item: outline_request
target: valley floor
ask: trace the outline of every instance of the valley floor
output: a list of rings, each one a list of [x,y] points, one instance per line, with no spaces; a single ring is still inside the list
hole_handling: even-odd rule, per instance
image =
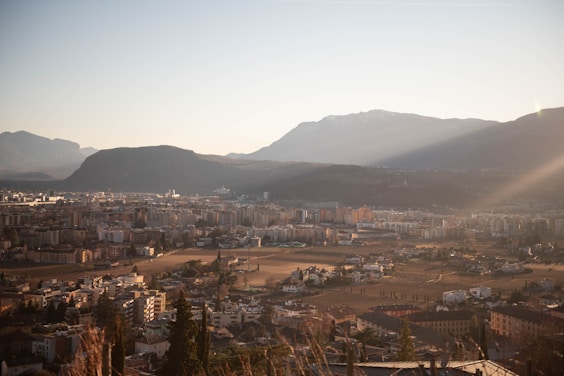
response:
[[[321,290],[318,294],[304,297],[306,301],[316,304],[321,309],[332,304],[347,304],[358,313],[366,312],[370,306],[384,304],[432,304],[437,300],[442,298],[442,292],[481,286],[488,286],[492,288],[492,292],[506,298],[514,291],[521,290],[527,283],[536,282],[546,278],[551,279],[554,285],[564,286],[564,265],[527,264],[526,268],[533,272],[512,275],[495,273],[484,275],[469,274],[443,262],[421,259],[412,259],[405,262],[396,264],[392,275],[363,284]],[[346,254],[357,254],[365,256],[371,253],[380,253],[390,256],[393,248],[399,245],[394,241],[375,242],[363,247],[260,248],[221,250],[221,256],[231,255],[242,258],[250,258],[250,264],[243,264],[234,268],[239,271],[236,287],[241,289],[260,288],[272,281],[282,281],[298,268],[303,269],[313,265],[330,270],[334,268],[335,264],[343,261]],[[92,265],[40,265],[16,263],[10,264],[0,264],[0,270],[9,275],[14,274],[29,277],[30,286],[35,286],[39,281],[53,278],[76,281],[79,276],[110,273],[114,275],[130,273],[134,266],[147,282],[153,273],[181,269],[186,262],[192,260],[211,262],[217,258],[218,250],[188,248],[170,251],[158,258],[138,258],[120,261],[120,266],[110,269],[97,269]],[[497,250],[488,245],[470,246],[479,253],[504,254],[504,250]],[[418,247],[427,246],[450,247],[454,244],[442,243],[438,244],[417,244]],[[562,290],[556,293],[563,297]]]

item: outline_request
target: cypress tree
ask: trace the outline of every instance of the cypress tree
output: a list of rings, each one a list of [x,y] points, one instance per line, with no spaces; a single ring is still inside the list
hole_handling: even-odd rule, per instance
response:
[[[56,309],[52,300],[51,300],[48,305],[47,312],[45,318],[45,322],[48,324],[55,323],[57,318],[57,316]]]
[[[198,334],[198,328],[191,311],[191,306],[186,300],[184,292],[180,289],[180,295],[174,305],[176,309],[176,321],[171,323],[169,327],[170,331],[169,340],[170,346],[165,355],[165,359],[159,373],[164,376],[179,376],[196,375],[201,373],[201,364],[198,358],[197,349],[195,340]]]
[[[60,322],[64,322],[65,320],[66,308],[67,310],[68,304],[65,302],[60,302],[56,310],[56,317],[55,322],[59,323]]]
[[[489,360],[488,350],[487,339],[485,323],[482,323],[480,334],[479,355],[479,359],[482,360]]]
[[[96,320],[97,326],[101,328],[108,328],[114,321],[115,317],[117,313],[117,309],[114,307],[113,302],[110,297],[107,291],[104,291],[100,296],[98,300],[97,304],[95,308]]]
[[[399,345],[397,359],[399,361],[413,361],[415,357],[414,353],[413,344],[411,337],[411,332],[407,318],[404,318],[402,326],[399,341]]]
[[[122,315],[116,315],[115,330],[114,339],[111,351],[111,356],[112,376],[124,376],[125,356],[126,348],[125,344],[123,320]]]
[[[203,303],[202,308],[202,317],[200,330],[198,334],[198,358],[201,363],[202,370],[207,376],[209,373],[209,357],[210,335],[208,330],[207,317],[207,308],[205,303]]]

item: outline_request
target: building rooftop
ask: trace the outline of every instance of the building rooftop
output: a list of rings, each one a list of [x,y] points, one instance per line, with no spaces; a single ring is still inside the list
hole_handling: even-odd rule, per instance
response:
[[[425,311],[413,313],[407,316],[410,321],[415,322],[442,321],[468,320],[470,320],[474,313],[470,311],[462,310],[460,311]]]
[[[504,307],[494,307],[491,312],[497,312],[509,316],[518,318],[522,320],[536,323],[540,323],[547,317],[539,312],[526,309],[520,307],[510,306]]]

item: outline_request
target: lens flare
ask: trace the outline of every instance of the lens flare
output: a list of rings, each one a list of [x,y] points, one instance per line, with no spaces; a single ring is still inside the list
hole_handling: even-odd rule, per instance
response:
[[[538,117],[541,117],[542,115],[542,107],[539,101],[535,101],[534,106],[535,112],[537,113]]]

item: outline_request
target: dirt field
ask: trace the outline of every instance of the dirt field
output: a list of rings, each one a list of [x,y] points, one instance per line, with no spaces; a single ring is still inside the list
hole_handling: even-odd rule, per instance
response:
[[[514,275],[473,275],[446,268],[442,262],[416,259],[403,264],[397,264],[393,275],[362,285],[322,291],[319,295],[308,297],[304,299],[323,308],[333,303],[346,304],[352,307],[358,312],[364,312],[371,306],[378,304],[386,304],[413,303],[422,304],[426,301],[432,302],[441,298],[443,291],[463,289],[485,285],[491,287],[493,292],[507,298],[514,290],[521,290],[526,283],[537,282],[548,277],[556,285],[564,286],[564,265],[552,265],[530,264],[526,265],[534,272]],[[263,287],[268,279],[282,280],[298,267],[302,269],[312,265],[332,270],[336,262],[343,261],[347,252],[366,256],[370,253],[390,253],[396,242],[376,242],[367,247],[336,247],[278,248],[261,248],[226,250],[221,250],[221,256],[233,255],[243,258],[250,258],[250,264],[240,265],[238,269],[251,272],[239,274],[237,286]],[[82,275],[102,274],[109,273],[116,275],[130,272],[134,265],[147,281],[154,272],[179,270],[188,260],[200,260],[204,262],[212,262],[217,256],[217,250],[191,249],[183,249],[170,252],[160,258],[127,260],[115,269],[95,269],[91,266],[79,265],[42,265],[38,266],[17,264],[11,265],[0,264],[0,270],[10,274],[28,275],[32,288],[39,280],[53,278],[75,280]],[[484,244],[485,249],[476,249],[480,252],[497,252]],[[438,247],[446,247],[450,245],[439,244]]]

